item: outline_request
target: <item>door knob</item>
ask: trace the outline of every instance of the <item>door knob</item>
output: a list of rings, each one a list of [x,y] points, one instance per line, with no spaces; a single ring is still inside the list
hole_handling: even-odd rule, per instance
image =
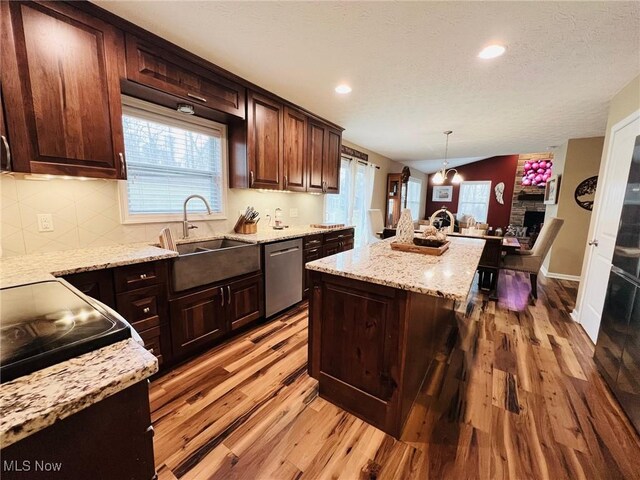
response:
[[[599,243],[597,239],[593,239],[593,240],[588,242],[589,247],[590,246],[594,246],[596,247],[600,244]]]

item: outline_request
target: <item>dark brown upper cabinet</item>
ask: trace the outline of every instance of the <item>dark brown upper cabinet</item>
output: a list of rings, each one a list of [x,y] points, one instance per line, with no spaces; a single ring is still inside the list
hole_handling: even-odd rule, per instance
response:
[[[106,22],[61,2],[2,2],[2,70],[1,75],[6,117],[6,129],[11,140],[12,170],[20,172],[69,175],[105,178],[125,178],[126,174],[121,117],[120,76],[124,68],[124,59],[121,32]]]
[[[341,149],[341,140],[342,132],[321,122],[313,120],[309,120],[308,137],[308,161],[307,166],[309,171],[308,178],[307,191],[323,193],[339,193],[339,180]]]
[[[247,100],[248,104],[247,121],[247,156],[249,167],[249,186],[252,188],[283,189],[283,120],[284,108],[282,104],[266,96],[253,92],[249,92]]]
[[[126,57],[127,79],[153,88],[180,98],[191,104],[199,105],[245,119],[245,101],[246,91],[244,87],[220,76],[211,71],[151,42],[143,40],[127,32],[126,37]]]
[[[285,190],[296,191],[306,191],[307,173],[306,174],[307,160],[307,117],[304,113],[289,107],[285,107],[284,114],[284,176],[283,181]]]

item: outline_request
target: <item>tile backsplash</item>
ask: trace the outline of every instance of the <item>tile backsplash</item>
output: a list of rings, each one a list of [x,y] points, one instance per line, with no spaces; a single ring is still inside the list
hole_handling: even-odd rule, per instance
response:
[[[54,178],[45,180],[27,178],[17,175],[0,175],[1,208],[0,213],[0,229],[2,256],[7,256],[127,243],[157,241],[160,229],[168,224],[158,223],[136,224],[122,224],[120,220],[118,182],[111,180],[87,180]],[[194,222],[199,228],[191,234],[197,236],[230,231],[240,210],[251,204],[259,211],[282,209],[286,224],[301,225],[323,221],[323,197],[304,193],[279,193],[248,190],[230,189],[228,193],[227,220],[204,221]],[[38,232],[37,215],[43,213],[52,214],[54,232]],[[174,221],[170,226],[176,239],[182,236],[182,224]],[[291,209],[297,209],[298,217],[289,216]],[[263,218],[260,226],[266,227],[267,219]]]

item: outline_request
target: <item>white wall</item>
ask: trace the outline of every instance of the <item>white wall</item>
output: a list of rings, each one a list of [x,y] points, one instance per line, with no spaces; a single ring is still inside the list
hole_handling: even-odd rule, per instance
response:
[[[611,130],[613,126],[639,109],[640,109],[640,75],[635,78],[613,97],[610,104],[602,156],[599,172],[599,177],[602,178],[607,167],[607,156],[611,139]],[[585,254],[581,272],[581,280],[578,292],[575,310],[572,315],[575,319],[580,318],[580,312],[584,300],[586,277],[590,256],[590,252],[588,248]],[[597,189],[595,198],[594,211],[595,212],[607,185],[600,183]],[[589,230],[587,238],[589,239],[593,238],[596,227],[595,223],[596,215],[592,215],[590,221]],[[608,278],[601,281],[607,282]]]
[[[118,182],[113,180],[81,180],[73,178],[52,177],[48,179],[17,174],[2,174],[0,178],[0,193],[1,197],[0,224],[1,250],[2,256],[8,256],[137,242],[154,242],[158,240],[158,233],[167,223],[122,224],[120,220]],[[292,226],[323,222],[324,195],[286,192],[264,192],[247,189],[229,189],[227,197],[227,220],[193,221],[199,228],[190,234],[195,237],[215,233],[231,231],[240,211],[251,205],[262,213],[261,228],[267,227],[266,210],[272,213],[277,207],[282,209],[285,223]],[[344,144],[368,154],[371,161],[381,167],[376,171],[373,202],[373,208],[385,209],[387,173],[401,172],[403,165],[345,140]],[[36,216],[40,213],[52,213],[54,232],[38,232]],[[169,224],[176,239],[182,237],[182,226],[179,221]],[[427,176],[412,170],[412,176],[422,178],[425,193]],[[421,205],[421,217],[424,216],[426,192]],[[298,217],[290,217],[292,207],[298,210]]]
[[[55,178],[47,180],[30,180],[21,175],[5,175],[0,175],[0,192],[1,196],[0,227],[2,255],[6,256],[125,243],[157,241],[159,230],[167,224],[161,223],[137,224],[120,224],[118,182],[111,180],[84,180]],[[263,213],[268,209],[272,212],[278,207],[282,209],[285,222],[290,225],[305,225],[322,221],[323,209],[323,196],[304,193],[259,192],[254,190],[229,189],[228,194],[227,220],[204,221],[194,222],[199,228],[193,232],[192,236],[231,231],[239,212],[250,204]],[[37,228],[37,213],[49,213],[53,215],[54,231],[40,233]],[[183,235],[181,222],[175,222],[170,225],[176,239]],[[289,217],[290,208],[298,208],[298,218]],[[266,226],[266,218],[262,218],[259,226]]]

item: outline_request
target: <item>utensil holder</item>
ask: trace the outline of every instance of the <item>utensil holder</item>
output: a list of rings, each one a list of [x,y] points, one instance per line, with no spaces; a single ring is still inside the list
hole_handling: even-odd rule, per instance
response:
[[[257,233],[257,223],[255,222],[249,222],[239,225],[236,229],[235,227],[235,231],[236,233],[245,234],[253,234]]]

